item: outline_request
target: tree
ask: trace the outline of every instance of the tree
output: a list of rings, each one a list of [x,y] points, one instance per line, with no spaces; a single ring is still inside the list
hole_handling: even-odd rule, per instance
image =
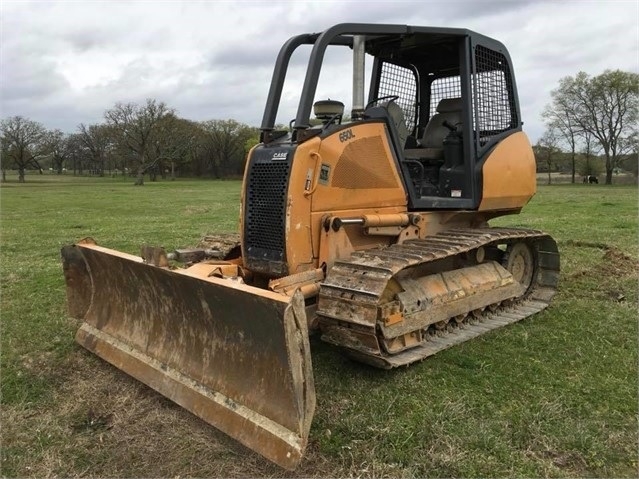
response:
[[[11,165],[18,169],[19,182],[23,183],[25,180],[25,170],[30,166],[35,166],[42,174],[42,168],[40,167],[39,160],[48,153],[48,146],[46,140],[47,132],[44,126],[39,123],[20,116],[14,116],[0,121],[0,127],[1,139],[3,180],[6,180],[5,172],[7,167]]]
[[[84,166],[90,164],[91,158],[85,146],[80,133],[73,133],[68,136],[67,140],[68,162],[73,171],[73,175],[76,175],[76,172],[82,173]]]
[[[175,168],[186,161],[190,160],[190,155],[197,140],[198,127],[196,123],[191,121],[180,118],[170,112],[159,121],[150,141],[149,156],[151,160],[151,165],[149,168],[153,181],[155,173],[159,170],[163,178],[170,164],[171,180],[175,180]]]
[[[639,152],[637,151],[627,155],[621,160],[621,165],[624,170],[632,173],[635,177],[635,178],[639,177]]]
[[[584,161],[580,170],[581,176],[598,176],[601,171],[601,167],[600,163],[594,155],[598,154],[599,147],[593,139],[593,134],[587,131],[582,131],[579,136],[583,144],[582,156],[583,154]]]
[[[576,145],[578,136],[581,132],[579,125],[575,120],[575,112],[574,105],[568,102],[567,97],[560,95],[556,90],[551,93],[553,100],[551,104],[546,106],[542,114],[542,116],[548,128],[553,130],[566,142],[570,149],[571,157],[571,182],[575,184],[576,166]]]
[[[109,126],[102,124],[96,124],[87,126],[81,123],[78,127],[78,138],[84,148],[88,151],[91,162],[91,169],[97,172],[98,176],[103,176],[106,162],[107,154],[112,142],[113,132]]]
[[[258,129],[254,134],[247,139],[245,143],[245,150],[247,154],[252,148],[260,143],[260,133]]]
[[[64,167],[64,163],[68,159],[70,151],[69,149],[68,138],[61,130],[57,129],[46,132],[45,141],[52,160],[52,166],[57,174],[61,174]]]
[[[611,184],[614,169],[620,166],[621,161],[633,148],[633,139],[637,134],[637,122],[639,118],[639,74],[617,70],[607,70],[600,75],[592,77],[581,71],[574,77],[566,77],[561,80],[559,86],[553,93],[553,101],[570,106],[570,117],[579,130],[590,133],[602,147],[606,162],[606,184]]]
[[[243,171],[244,163],[246,152],[247,142],[251,137],[255,136],[255,129],[231,119],[229,120],[212,120],[203,122],[200,124],[204,130],[206,139],[204,148],[209,162],[209,168],[213,176],[217,178],[232,175],[241,175]]]
[[[553,163],[556,157],[561,151],[557,146],[558,142],[557,134],[555,130],[549,127],[533,148],[534,153],[538,164],[544,164],[548,174],[548,184],[551,185],[551,175]]]
[[[626,171],[630,172],[637,178],[639,175],[639,135],[635,134],[627,140],[628,144],[625,149],[628,153],[623,155],[620,159],[619,166]]]
[[[104,115],[108,125],[112,127],[116,135],[117,140],[123,148],[128,149],[134,160],[137,174],[135,185],[144,185],[144,175],[149,167],[154,166],[154,160],[149,158],[152,136],[162,119],[169,114],[173,114],[174,110],[167,107],[165,103],[151,99],[147,99],[145,104],[141,106],[133,103],[122,104],[118,103],[111,109],[106,111]]]

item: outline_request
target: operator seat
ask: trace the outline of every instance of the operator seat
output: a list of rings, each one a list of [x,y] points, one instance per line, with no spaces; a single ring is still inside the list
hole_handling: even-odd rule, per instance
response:
[[[406,125],[405,116],[403,110],[395,101],[391,100],[380,105],[386,109],[389,116],[396,128],[399,139],[399,145],[402,149],[406,143],[407,138],[409,134],[408,129]]]
[[[391,136],[396,136],[397,145],[400,150],[404,148],[409,132],[407,127],[403,110],[394,100],[388,100],[390,101],[381,102],[376,106],[368,108],[364,113],[364,117],[369,118],[385,118],[390,124]]]
[[[461,98],[445,98],[440,101],[436,109],[436,112],[430,119],[419,142],[420,148],[405,150],[404,155],[406,159],[417,159],[444,160],[444,153],[443,143],[444,139],[451,131],[443,125],[444,121],[456,126],[462,124],[462,102]]]

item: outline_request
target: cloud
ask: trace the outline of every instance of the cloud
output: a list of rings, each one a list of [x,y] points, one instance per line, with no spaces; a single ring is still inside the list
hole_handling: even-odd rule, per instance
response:
[[[21,114],[51,127],[73,132],[79,123],[101,122],[104,111],[118,101],[140,102],[154,97],[177,109],[181,116],[195,120],[232,118],[255,126],[260,124],[277,52],[286,39],[295,34],[320,31],[340,22],[391,23],[468,28],[498,39],[507,46],[513,59],[526,129],[534,141],[544,131],[540,113],[560,78],[582,70],[594,75],[609,67],[637,71],[637,18],[639,7],[636,2],[624,1],[591,2],[585,1],[445,1],[357,2],[353,1],[154,2],[2,2],[1,7],[0,68],[1,116]],[[342,99],[348,105],[351,99],[348,54],[327,54],[325,69],[317,91],[318,96]],[[277,121],[287,123],[295,114],[309,50],[308,46],[293,55]],[[345,57],[347,67],[337,66]]]

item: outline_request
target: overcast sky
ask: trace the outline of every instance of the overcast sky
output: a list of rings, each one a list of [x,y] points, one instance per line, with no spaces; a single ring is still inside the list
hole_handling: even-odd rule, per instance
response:
[[[501,40],[509,50],[515,69],[525,129],[534,143],[544,130],[540,114],[560,78],[583,71],[595,76],[608,68],[639,72],[639,4],[638,0],[564,1],[521,0],[373,1],[248,1],[120,2],[116,1],[18,2],[0,0],[1,16],[0,60],[1,117],[21,115],[66,132],[74,132],[78,124],[103,122],[103,112],[118,102],[142,102],[147,98],[156,98],[175,108],[180,116],[194,120],[231,118],[259,127],[275,58],[282,43],[292,35],[318,31],[340,22],[392,23],[467,28]],[[292,80],[286,86],[277,121],[286,123],[296,115],[298,82],[305,66],[304,49],[294,59]],[[350,69],[342,86],[337,80],[342,76],[334,67],[321,80],[317,95],[342,100],[350,108]]]

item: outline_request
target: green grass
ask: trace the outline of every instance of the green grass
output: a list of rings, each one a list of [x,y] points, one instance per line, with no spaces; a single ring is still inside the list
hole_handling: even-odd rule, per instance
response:
[[[478,477],[545,476],[554,477],[637,477],[637,188],[572,185],[543,187],[521,215],[500,218],[492,224],[543,228],[558,240],[563,260],[560,290],[548,311],[449,350],[412,367],[388,372],[353,363],[316,338],[311,339],[318,404],[306,458],[296,473],[284,472],[79,347],[72,340],[79,323],[67,317],[59,247],[90,235],[103,245],[136,254],[143,242],[172,248],[193,245],[207,232],[235,231],[239,212],[240,182],[182,180],[151,183],[137,189],[127,180],[28,175],[26,184],[8,183],[0,187],[0,273],[1,283],[2,475],[10,477],[79,476],[219,476],[292,477],[307,476]]]

